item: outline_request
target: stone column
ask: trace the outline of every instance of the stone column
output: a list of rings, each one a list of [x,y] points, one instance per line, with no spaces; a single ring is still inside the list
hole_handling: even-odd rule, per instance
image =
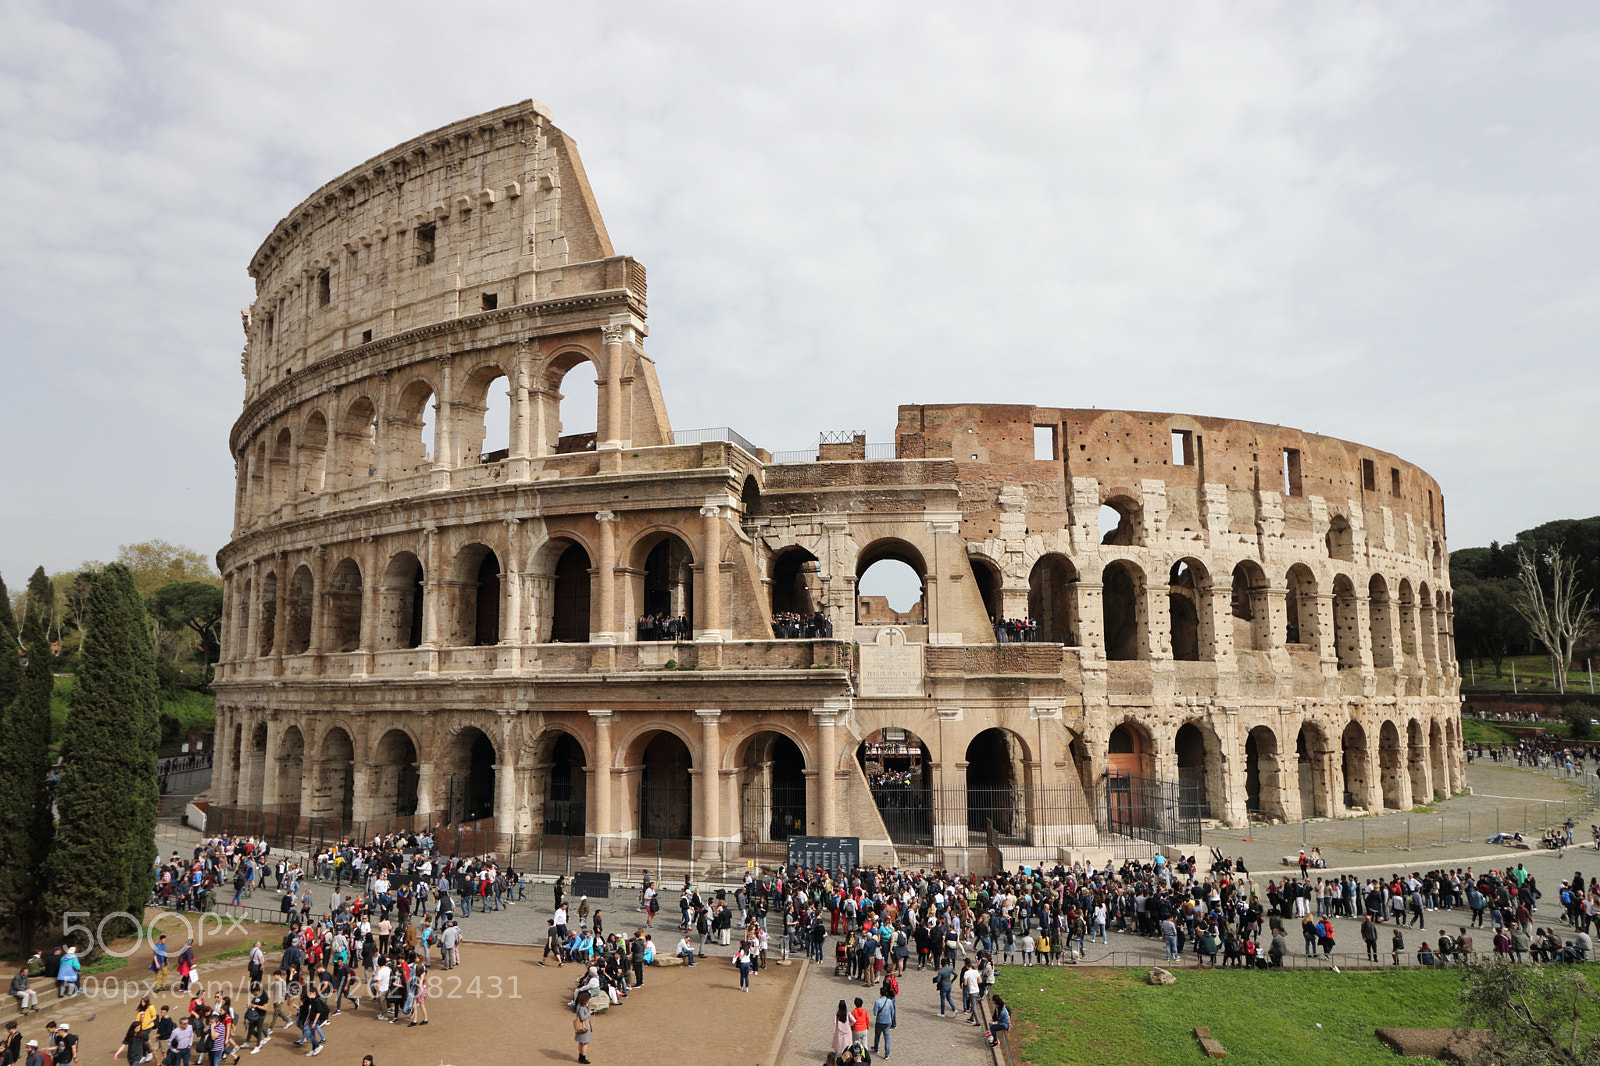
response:
[[[604,709],[592,709],[588,711],[595,727],[594,764],[592,775],[594,786],[594,811],[589,830],[592,835],[603,838],[611,834],[614,830],[612,819],[613,784],[611,771],[613,760],[611,728],[614,712]]]
[[[439,527],[428,527],[425,532],[425,560],[422,646],[432,648],[439,647],[439,600],[444,584],[439,577]]]
[[[523,460],[530,456],[530,431],[531,427],[528,380],[529,375],[528,360],[530,345],[526,342],[518,342],[508,382],[510,393],[512,417],[509,458],[513,460]],[[523,469],[516,467],[519,472]]]
[[[279,552],[276,558],[276,570],[277,574],[273,638],[270,653],[273,659],[273,673],[281,672],[281,661],[284,651],[287,626],[287,596],[289,581],[286,552]]]
[[[727,638],[722,626],[723,585],[720,562],[721,546],[722,506],[718,503],[709,499],[699,512],[703,519],[703,559],[701,568],[702,604],[694,635],[697,640],[721,641]]]
[[[325,545],[318,545],[313,551],[313,585],[312,608],[313,612],[308,651],[312,655],[320,655],[326,647],[326,632],[328,615],[327,564],[327,549]]]
[[[268,712],[266,719],[267,730],[263,763],[263,773],[261,795],[261,804],[264,809],[274,809],[278,801],[279,778],[279,762],[278,748],[283,726],[278,720],[277,712]]]
[[[435,395],[436,424],[433,468],[449,470],[456,466],[455,450],[456,438],[454,422],[453,355],[447,354],[439,358],[442,369],[439,391]]]
[[[1079,612],[1078,617],[1080,646],[1093,657],[1104,659],[1106,651],[1104,629],[1103,584],[1098,581],[1080,580],[1077,584]]]
[[[604,402],[605,406],[602,431],[602,440],[596,446],[600,449],[617,449],[625,447],[627,438],[622,416],[622,366],[630,330],[626,324],[613,324],[603,327],[605,354]]]
[[[377,782],[377,774],[374,768],[360,758],[358,751],[352,767],[352,788],[353,796],[351,820],[355,822],[369,821],[374,818],[374,799],[373,790]],[[333,817],[338,818],[337,811]]]
[[[819,823],[819,835],[827,836],[838,835],[836,798],[837,778],[837,710],[830,708],[819,708],[812,711],[817,734],[817,756],[818,762],[816,778],[818,793],[817,807]]]
[[[436,781],[436,772],[433,762],[418,762],[418,773],[416,824],[425,827],[429,825],[435,813],[434,808]]]
[[[598,586],[596,600],[598,604],[599,626],[592,638],[593,643],[617,643],[619,639],[616,600],[616,515],[609,511],[601,511],[594,516],[599,526],[600,556],[597,570]]]
[[[518,535],[521,520],[513,518],[505,520],[506,532],[506,565],[502,573],[503,598],[500,640],[501,645],[519,645],[523,643],[522,606],[522,577],[518,563],[522,553]]]
[[[696,790],[694,806],[701,814],[701,836],[706,843],[705,852],[708,856],[717,852],[715,842],[721,840],[720,797],[720,773],[721,751],[719,723],[722,713],[719,709],[696,709],[695,714],[700,719],[702,735],[701,752],[695,772]]]

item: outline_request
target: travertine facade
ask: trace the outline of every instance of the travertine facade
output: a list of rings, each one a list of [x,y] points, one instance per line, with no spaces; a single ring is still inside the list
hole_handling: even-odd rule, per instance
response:
[[[893,458],[868,459],[862,442],[823,446],[819,461],[781,462],[727,430],[673,433],[652,362],[645,356],[645,269],[613,251],[573,144],[528,101],[440,129],[387,152],[325,186],[281,222],[250,264],[258,295],[246,318],[246,404],[229,441],[239,469],[235,537],[219,554],[228,612],[218,682],[218,801],[339,819],[493,820],[497,832],[580,835],[609,848],[628,838],[688,839],[702,853],[799,832],[860,835],[870,855],[964,862],[993,828],[1004,846],[1047,853],[1185,817],[1290,819],[1411,805],[1459,789],[1462,771],[1442,495],[1425,473],[1385,452],[1275,426],[1177,415],[996,405],[902,406]],[[881,559],[904,561],[922,578],[923,598],[897,625],[857,624],[857,579]],[[594,434],[563,433],[563,385],[594,376]],[[507,448],[484,454],[488,400],[508,395]],[[1151,780],[1180,785],[1178,809],[1128,800]],[[638,640],[642,615],[683,618],[675,640]],[[773,619],[822,615],[832,635],[795,638]],[[1033,642],[999,643],[991,618],[1034,621]]]

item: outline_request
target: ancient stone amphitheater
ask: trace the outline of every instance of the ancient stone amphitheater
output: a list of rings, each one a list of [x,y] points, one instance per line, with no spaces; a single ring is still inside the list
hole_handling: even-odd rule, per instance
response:
[[[1295,819],[1410,807],[1461,788],[1462,764],[1442,493],[1423,471],[1382,450],[1277,426],[1187,415],[984,404],[901,406],[893,446],[845,433],[799,453],[770,453],[728,429],[675,430],[648,355],[644,266],[614,252],[573,142],[531,100],[456,123],[384,152],[319,189],[278,224],[249,265],[258,295],[245,317],[245,405],[228,442],[238,469],[235,537],[218,555],[228,608],[218,676],[217,819],[234,827],[358,836],[404,825],[469,825],[482,849],[737,860],[773,854],[790,834],[859,836],[866,859],[971,866],[1135,842],[1191,843],[1202,820]],[[914,603],[897,610],[857,586],[878,565],[909,573]]]

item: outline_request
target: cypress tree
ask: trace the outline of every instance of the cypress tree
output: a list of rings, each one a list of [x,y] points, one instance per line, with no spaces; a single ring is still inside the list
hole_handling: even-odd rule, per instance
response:
[[[128,569],[111,563],[95,579],[86,607],[86,633],[81,651],[77,688],[62,745],[62,771],[56,794],[58,822],[47,864],[47,909],[53,915],[87,912],[81,923],[95,930],[105,916],[126,910],[140,920],[153,878],[157,789],[155,753],[157,739],[158,705],[155,659],[141,601]],[[106,927],[107,936],[132,931],[115,922]]]
[[[15,698],[0,716],[0,918],[13,927],[24,954],[31,950],[36,925],[42,920],[43,870],[54,828],[49,784],[52,676],[47,617],[53,606],[53,588],[41,567],[30,578],[22,636],[27,658]]]
[[[8,591],[3,580],[0,578],[0,649],[5,653],[0,655],[0,710],[7,708],[16,697],[20,686],[21,672],[18,650],[18,633]]]

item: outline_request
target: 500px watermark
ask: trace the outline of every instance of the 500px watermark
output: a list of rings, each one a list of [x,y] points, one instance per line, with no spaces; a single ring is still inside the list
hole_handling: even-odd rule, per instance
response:
[[[97,952],[119,958],[128,958],[142,949],[151,949],[163,934],[179,945],[191,941],[197,946],[205,944],[206,935],[225,936],[237,933],[250,934],[255,931],[237,916],[207,912],[194,915],[183,912],[165,912],[154,917],[147,925],[137,915],[124,911],[106,914],[94,927],[74,920],[92,917],[87,911],[67,911],[62,916],[62,935],[64,939],[92,947]],[[115,949],[111,943],[125,939],[126,943]],[[162,925],[173,925],[170,931]]]
[[[503,977],[497,975],[464,979],[458,976],[430,973],[427,978],[427,999],[432,1000],[521,1000],[518,976]],[[122,978],[115,976],[87,975],[79,981],[81,993],[95,999],[119,999],[125,1002],[135,1001],[154,992],[150,976]],[[219,1002],[224,995],[238,1003],[248,999],[257,986],[244,977],[233,981],[193,981],[187,989],[173,995],[191,996],[203,993],[209,1002]],[[300,986],[296,983],[285,987],[287,999],[293,1001],[300,996]],[[326,1000],[333,1001],[336,994],[333,988],[324,986],[320,992]],[[364,1000],[373,996],[374,992],[364,985],[359,996]]]

